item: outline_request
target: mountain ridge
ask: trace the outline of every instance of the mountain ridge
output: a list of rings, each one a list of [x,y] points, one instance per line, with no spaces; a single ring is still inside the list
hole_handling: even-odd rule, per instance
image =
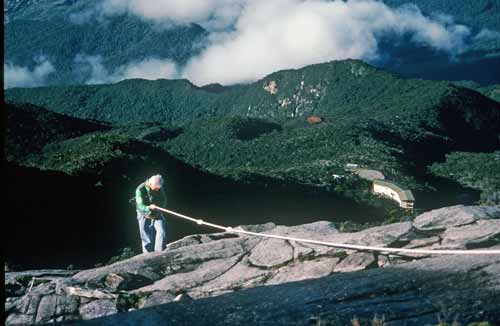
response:
[[[289,69],[273,73],[258,81],[249,84],[224,87],[218,92],[209,92],[192,84],[187,80],[164,80],[150,81],[137,79],[119,82],[115,84],[47,87],[24,89],[17,88],[6,90],[6,100],[18,102],[29,102],[78,117],[117,123],[144,121],[159,121],[174,124],[189,121],[193,118],[228,115],[246,116],[273,119],[284,119],[309,114],[324,114],[338,107],[348,109],[370,106],[378,106],[386,109],[399,104],[416,107],[418,105],[436,105],[440,97],[448,95],[447,93],[464,91],[449,83],[402,78],[356,60],[344,60],[312,65],[299,69]],[[277,83],[276,88],[270,91],[268,83]],[[156,116],[148,111],[148,109],[162,115]],[[112,114],[119,106],[120,114]],[[134,118],[128,118],[126,114],[132,114]],[[196,112],[189,117],[189,111]],[[96,95],[100,96],[94,99],[89,98]],[[401,103],[395,102],[394,98],[398,99]]]
[[[302,183],[331,186],[340,183],[332,175],[344,175],[346,164],[355,163],[363,167],[380,171],[390,179],[412,189],[418,189],[425,182],[419,181],[430,164],[445,161],[445,155],[454,151],[477,152],[491,152],[499,148],[500,120],[500,104],[474,91],[443,82],[399,78],[394,75],[355,60],[347,60],[314,65],[299,69],[276,72],[255,83],[228,87],[211,92],[192,84],[187,80],[129,80],[109,85],[65,86],[6,90],[7,101],[27,101],[73,116],[114,122],[115,131],[99,139],[114,138],[119,132],[124,142],[134,141],[135,136],[125,127],[126,123],[147,121],[180,130],[174,136],[155,141],[155,146],[194,166],[222,175],[238,179],[244,176],[259,175]],[[320,120],[316,125],[307,121],[310,116]]]

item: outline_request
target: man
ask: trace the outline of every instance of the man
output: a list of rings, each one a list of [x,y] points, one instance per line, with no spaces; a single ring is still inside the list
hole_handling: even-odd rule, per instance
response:
[[[163,186],[164,181],[160,174],[152,176],[138,186],[135,193],[136,207],[143,253],[146,253],[154,251],[162,251],[166,244],[166,222],[164,217],[157,208],[166,206],[166,195]]]

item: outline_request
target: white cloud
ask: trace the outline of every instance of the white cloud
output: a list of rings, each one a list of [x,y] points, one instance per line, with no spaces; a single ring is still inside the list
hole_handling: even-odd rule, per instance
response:
[[[139,78],[152,80],[157,79],[163,78],[170,79],[177,78],[178,75],[177,68],[174,62],[170,60],[164,60],[153,58],[149,58],[139,62],[133,62],[119,68],[114,74],[118,79],[122,79]]]
[[[93,19],[95,19],[100,23],[102,24],[106,22],[103,16],[99,14],[99,11],[95,8],[90,8],[85,10],[77,12],[70,13],[68,19],[69,17],[69,21],[75,24],[79,25],[87,23]]]
[[[145,19],[159,23],[174,24],[184,24],[197,23],[210,30],[226,28],[235,22],[247,0],[147,0],[104,0],[101,4],[100,11],[108,15],[120,14],[129,12]]]
[[[55,71],[55,69],[51,62],[43,56],[35,58],[36,65],[32,70],[27,67],[18,66],[10,62],[4,63],[4,89],[15,87],[34,87],[39,86],[43,86],[47,76]]]
[[[279,69],[297,68],[310,64],[345,58],[375,60],[379,55],[378,42],[380,37],[388,35],[399,37],[409,36],[412,41],[453,55],[461,52],[464,48],[464,40],[469,34],[469,29],[462,25],[457,25],[448,17],[444,16],[432,19],[424,16],[416,6],[408,6],[392,9],[380,2],[371,0],[331,1],[323,0],[272,0],[249,0],[237,21],[233,31],[213,34],[211,43],[199,56],[192,58],[184,70],[183,76],[200,85],[215,82],[229,84],[253,81]]]
[[[93,68],[91,82],[114,82],[128,76],[134,76],[152,79],[160,77],[179,76],[190,79],[194,83],[200,85],[216,82],[224,84],[251,82],[277,70],[302,67],[311,64],[350,58],[373,62],[385,56],[379,49],[379,41],[387,36],[396,41],[409,40],[414,44],[427,47],[446,53],[452,58],[465,50],[465,40],[470,40],[470,30],[465,26],[454,23],[453,17],[437,13],[427,18],[415,5],[406,5],[392,9],[380,1],[370,0],[223,0],[103,0],[98,7],[98,15],[102,16],[129,13],[149,21],[168,26],[197,23],[208,29],[210,34],[202,52],[188,61],[187,65],[178,69],[170,60],[152,59],[128,64],[111,73],[105,70],[98,58],[89,58],[88,62]],[[491,32],[483,31],[471,39],[494,37]],[[159,75],[153,73],[158,70],[168,71]]]
[[[474,36],[474,40],[483,40],[487,41],[496,40],[500,39],[500,34],[498,31],[494,31],[484,28],[486,29],[482,29],[478,34]]]
[[[138,78],[151,80],[160,79],[173,79],[178,77],[179,73],[178,73],[176,64],[172,61],[167,59],[163,60],[155,58],[148,58],[141,61],[136,61],[128,63],[119,67],[112,72],[109,72],[102,63],[102,57],[96,56],[80,55],[75,58],[75,64],[80,71],[87,71],[90,77],[85,83],[92,84],[112,83],[127,79]]]
[[[75,70],[84,75],[88,75],[90,76],[86,83],[91,84],[99,84],[112,82],[110,80],[110,75],[108,71],[102,63],[102,56],[93,56],[80,54],[75,57],[74,62],[75,66]]]

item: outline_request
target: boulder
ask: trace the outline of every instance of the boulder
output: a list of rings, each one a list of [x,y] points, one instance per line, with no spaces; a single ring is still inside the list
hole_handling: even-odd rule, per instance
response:
[[[6,325],[18,326],[31,325],[35,322],[34,321],[35,316],[33,315],[18,313],[11,313],[9,314],[8,314],[5,321]]]
[[[340,272],[349,272],[361,270],[376,266],[377,262],[376,258],[375,258],[374,254],[370,253],[362,252],[356,252],[349,255],[341,261],[335,266],[333,271],[337,273]]]
[[[441,240],[441,238],[437,236],[433,236],[429,237],[416,239],[411,240],[408,244],[403,247],[406,248],[410,248],[408,249],[416,248],[429,247],[435,244],[439,244]]]
[[[201,243],[200,239],[200,235],[191,235],[183,238],[174,242],[170,243],[166,246],[166,249],[171,250],[180,248],[186,246],[194,245],[199,244]]]
[[[372,228],[362,231],[353,234],[354,242],[360,244],[364,244],[372,246],[390,246],[395,243],[401,241],[409,241],[409,236],[412,229],[412,222],[404,222],[400,223],[396,223]]]
[[[42,322],[46,322],[53,318],[54,315],[55,317],[57,305],[57,295],[45,295],[47,296],[43,296],[39,304],[37,313],[35,321],[38,323]]]
[[[117,313],[118,311],[115,304],[113,300],[105,299],[101,299],[99,300],[95,300],[81,306],[79,310],[80,315],[82,319],[86,320],[88,319],[92,319],[113,314]]]
[[[68,319],[73,319],[69,317],[75,317],[78,315],[79,301],[76,297],[66,296],[51,294],[43,296],[39,296],[40,298],[36,312],[35,323],[40,323],[51,322],[64,319],[65,316]]]
[[[21,279],[32,280],[33,277],[39,279],[43,278],[44,279],[53,279],[69,277],[77,273],[77,270],[66,270],[56,269],[52,270],[46,269],[40,270],[34,270],[13,272],[9,272],[5,274],[5,283],[9,283]]]
[[[218,277],[198,287],[191,289],[188,293],[194,298],[199,298],[221,294],[252,287],[259,285],[262,285],[276,272],[271,270],[254,267],[250,264],[248,256],[244,256],[243,259],[226,272]]]
[[[318,259],[298,262],[294,264],[280,268],[270,279],[266,281],[266,285],[286,283],[287,282],[298,281],[322,277],[332,274],[337,262],[341,259],[337,258],[323,257]]]
[[[248,259],[249,263],[253,266],[264,268],[273,268],[278,267],[284,265],[293,260],[293,249],[289,242],[285,240],[277,239],[265,239],[258,244],[252,251]]]
[[[121,291],[125,290],[126,291],[131,290],[145,286],[154,283],[151,279],[139,274],[125,273],[111,273],[106,276],[104,283],[107,288],[113,291]]]
[[[242,230],[251,232],[262,233],[270,231],[275,228],[276,228],[276,224],[275,224],[271,222],[267,222],[269,223],[254,225],[240,225],[240,226],[233,228],[237,230]]]
[[[450,227],[456,227],[473,223],[481,219],[500,219],[500,207],[496,206],[485,207],[481,206],[470,206],[456,205],[458,206],[447,207],[430,211],[422,214],[416,217],[412,225],[417,229],[423,231],[442,231]]]
[[[266,233],[297,238],[321,241],[332,241],[341,235],[332,222],[326,221],[319,221],[317,222],[294,226],[278,226]],[[310,256],[334,255],[337,249],[330,247],[308,243],[294,241],[287,242],[293,247],[294,253],[294,259],[303,259]]]
[[[243,240],[239,237],[199,244],[196,248],[186,247],[139,255],[126,260],[120,261],[110,265],[88,270],[82,271],[72,277],[72,281],[78,283],[86,283],[92,286],[102,286],[103,282],[107,275],[113,273],[117,274],[126,273],[147,276],[142,274],[144,270],[153,270],[159,275],[167,276],[168,275],[190,271],[195,269],[203,262],[215,259],[229,258],[239,254],[243,251]]]
[[[167,276],[151,285],[140,288],[133,292],[137,292],[168,291],[174,293],[184,291],[203,284],[204,283],[208,282],[226,272],[238,262],[242,258],[239,256],[234,256],[234,257],[223,259],[218,259],[210,260],[201,264],[195,269],[191,271],[183,273],[178,273]]]
[[[479,220],[475,223],[459,227],[452,227],[447,229],[443,232],[441,246],[445,248],[465,249],[470,248],[479,248],[487,246],[490,244],[496,244],[500,242],[500,220]]]
[[[170,292],[168,291],[155,291],[148,295],[142,302],[139,306],[139,308],[143,308],[147,307],[154,306],[174,301],[174,300],[176,296]]]

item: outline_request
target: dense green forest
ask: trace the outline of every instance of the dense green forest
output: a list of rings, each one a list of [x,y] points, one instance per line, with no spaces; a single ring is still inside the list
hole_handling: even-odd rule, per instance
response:
[[[395,128],[402,128],[409,123],[413,129],[421,123],[437,127],[436,108],[446,102],[456,101],[465,103],[476,100],[483,101],[481,107],[493,107],[497,105],[465,89],[458,88],[446,82],[437,82],[414,79],[405,79],[378,69],[359,61],[346,60],[308,66],[301,69],[276,72],[254,83],[220,88],[214,92],[212,87],[199,88],[184,80],[130,80],[108,85],[93,85],[46,87],[27,89],[11,89],[6,91],[6,99],[17,102],[29,102],[62,113],[82,118],[99,120],[114,123],[145,122],[152,121],[173,124],[184,124],[195,118],[223,116],[243,116],[278,120],[315,115],[333,116],[337,119],[357,119],[361,116],[381,120],[391,120]],[[270,85],[275,85],[274,92],[269,91]]]
[[[456,82],[453,82],[453,84],[463,87],[466,87],[475,90],[488,97],[498,102],[500,102],[500,85],[494,85],[482,86],[479,84],[472,81],[460,81]]]
[[[116,175],[120,170],[124,178],[134,172],[134,167],[149,166],[159,166],[170,155],[208,172],[248,183],[261,183],[267,180],[284,184],[320,187],[360,202],[393,209],[394,204],[377,198],[370,193],[370,182],[361,179],[345,168],[345,163],[355,161],[362,165],[376,166],[395,178],[407,180],[410,185],[414,179],[400,172],[401,165],[391,155],[396,149],[370,138],[368,134],[358,134],[356,130],[346,126],[334,127],[327,122],[313,124],[300,120],[291,121],[283,125],[252,118],[223,118],[196,121],[182,129],[155,123],[146,123],[111,127],[64,116],[34,106],[9,104],[9,122],[22,121],[21,128],[10,128],[7,135],[6,148],[8,160],[12,163],[48,171],[58,171],[71,175],[91,175],[98,179],[107,175]],[[25,148],[28,132],[38,139],[31,147]],[[50,127],[56,121],[69,129],[56,128],[57,134],[51,133]]]
[[[401,168],[393,155],[401,150],[375,138],[362,128],[329,120],[316,124],[299,124],[291,120],[283,125],[273,125],[263,120],[236,117],[232,118],[213,119],[193,122],[177,137],[161,145],[174,155],[192,163],[222,174],[237,176],[254,173],[280,179],[287,178],[300,182],[306,181],[315,184],[330,184],[334,179],[334,174],[342,175],[346,173],[345,168],[346,163],[356,163],[385,171],[388,175],[397,176]],[[243,128],[247,129],[246,136],[242,138],[239,131]],[[250,137],[252,129],[255,137]]]
[[[5,151],[6,159],[9,161],[28,162],[29,158],[36,158],[45,145],[71,138],[77,137],[90,132],[110,130],[108,125],[95,121],[83,120],[52,112],[40,107],[29,104],[7,104],[3,107],[7,114],[7,121]]]
[[[179,133],[178,129],[156,124],[140,124],[117,128],[95,121],[79,119],[59,114],[28,104],[20,104],[6,103],[8,123],[6,133],[5,152],[7,161],[13,164],[51,171],[56,171],[71,175],[93,175],[99,177],[112,170],[120,169],[126,171],[133,168],[134,164],[150,160],[149,164],[155,165],[155,161],[162,161],[159,157],[168,155],[164,150],[154,148],[154,141],[164,141],[174,137]]]
[[[498,102],[500,102],[500,85],[489,85],[491,86],[487,86],[478,88],[478,91],[487,96],[497,101]]]
[[[354,163],[380,171],[395,181],[412,188],[419,187],[413,176],[433,162],[444,160],[444,155],[452,151],[492,151],[498,148],[498,135],[500,131],[500,104],[474,91],[447,83],[401,78],[358,61],[347,60],[309,66],[302,69],[280,71],[252,84],[227,87],[198,88],[185,80],[129,80],[109,85],[65,86],[6,90],[6,96],[9,101],[28,102],[71,116],[110,122],[118,126],[141,122],[157,123],[180,128],[177,136],[161,143],[161,147],[183,160],[219,174],[237,177],[246,174],[257,174],[315,184],[327,184],[332,181],[332,174],[342,174],[345,164]],[[320,123],[312,124],[305,120],[314,116],[320,118]]]
[[[455,180],[466,186],[478,189],[482,191],[481,196],[481,201],[485,204],[496,205],[500,204],[500,151],[496,151],[492,153],[455,152],[446,156],[446,161],[443,163],[435,163],[430,167],[430,171],[434,174]]]
[[[358,61],[347,60],[315,65],[296,70],[287,70],[274,73],[255,83],[224,88],[216,92],[195,86],[184,80],[129,80],[109,85],[67,86],[6,90],[6,98],[11,102],[29,102],[65,114],[81,118],[98,120],[119,124],[143,122],[156,122],[171,125],[184,126],[199,118],[243,117],[263,119],[273,123],[283,124],[291,119],[305,119],[310,116],[322,116],[332,127],[348,129],[352,126],[363,128],[379,138],[405,149],[416,157],[417,149],[427,149],[429,157],[425,159],[431,162],[442,157],[443,153],[450,150],[491,150],[495,148],[500,123],[492,123],[500,119],[500,104],[471,90],[446,83],[411,79],[403,79]]]
[[[103,162],[141,159],[141,152],[169,154],[200,169],[235,179],[247,181],[264,177],[287,182],[323,187],[353,197],[357,189],[368,189],[344,167],[351,162],[361,167],[381,171],[388,179],[414,190],[426,188],[421,177],[432,163],[445,161],[445,155],[455,151],[490,152],[499,148],[500,120],[500,104],[474,91],[444,82],[403,79],[358,61],[348,60],[309,66],[302,69],[277,72],[251,84],[226,87],[199,88],[184,80],[129,80],[110,85],[68,86],[6,90],[8,101],[24,102],[28,101],[66,115],[112,122],[112,130],[82,136],[45,145],[37,159],[29,158],[29,164],[71,173],[100,170]]]

